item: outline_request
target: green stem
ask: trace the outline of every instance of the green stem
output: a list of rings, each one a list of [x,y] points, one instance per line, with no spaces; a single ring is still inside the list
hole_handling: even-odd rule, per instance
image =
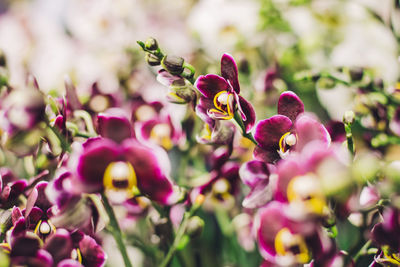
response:
[[[350,153],[354,156],[355,154],[355,147],[352,132],[351,127],[351,123],[346,123],[345,121],[344,125],[346,134],[347,146]]]
[[[165,267],[169,264],[177,249],[181,241],[185,234],[186,229],[189,222],[189,220],[201,205],[201,203],[196,203],[196,200],[195,203],[191,208],[189,211],[185,212],[181,223],[177,231],[173,242],[167,253],[167,254],[162,262],[159,266],[161,267]]]
[[[104,193],[102,193],[102,198],[105,209],[108,215],[110,220],[108,225],[107,227],[110,232],[113,236],[116,242],[124,261],[125,267],[132,267],[132,265],[128,256],[127,250],[123,241],[122,237],[122,233],[117,220],[113,209],[108,200],[108,199]]]
[[[251,133],[246,133],[246,130],[241,117],[239,113],[237,112],[235,112],[234,115],[234,120],[240,128],[242,132],[242,136],[250,140],[256,145],[258,145],[258,144]]]
[[[62,150],[67,152],[71,152],[71,148],[66,139],[61,133],[58,129],[53,126],[51,126],[48,122],[47,124],[48,128],[54,133],[60,142]]]
[[[356,261],[357,263],[357,259],[358,260],[360,256],[365,255],[367,252],[368,247],[371,245],[371,240],[368,240],[361,248],[354,257],[353,259],[355,263]]]

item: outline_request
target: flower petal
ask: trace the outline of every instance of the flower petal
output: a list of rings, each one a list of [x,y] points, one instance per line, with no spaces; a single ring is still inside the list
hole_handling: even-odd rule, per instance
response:
[[[207,98],[209,98],[213,99],[216,94],[221,91],[229,91],[229,85],[225,79],[217,75],[213,74],[209,74],[205,76],[199,76],[195,84],[195,87],[199,90],[201,94]]]
[[[269,179],[269,170],[267,164],[263,161],[254,160],[252,161],[247,162],[241,166],[239,174],[241,179],[243,183],[251,187],[252,187],[256,186],[259,181],[264,180],[268,181]]]
[[[104,173],[108,165],[112,162],[117,160],[119,155],[118,145],[110,140],[101,138],[94,140],[85,148],[83,152],[80,156],[77,168],[77,174],[79,179],[82,184],[84,192],[92,193],[101,191],[103,188],[103,179]]]
[[[228,81],[229,81],[233,88],[236,93],[239,94],[240,92],[240,86],[238,80],[238,69],[236,64],[232,56],[226,53],[222,56],[221,61],[221,75]]]
[[[243,119],[243,121],[246,131],[246,133],[250,132],[251,130],[254,126],[256,119],[256,114],[254,109],[250,102],[248,101],[244,98],[240,96],[239,97],[239,102],[238,106],[241,111],[245,117],[245,119]]]
[[[170,198],[174,192],[172,184],[166,176],[166,170],[161,167],[161,163],[159,159],[160,156],[164,156],[164,160],[168,160],[168,156],[166,155],[164,150],[160,149],[155,153],[152,148],[143,145],[132,139],[125,141],[123,144],[124,154],[127,160],[132,164],[137,176],[138,187],[140,191],[154,200],[164,204],[169,204]]]
[[[324,126],[314,117],[307,114],[305,114],[298,117],[295,123],[295,129],[298,137],[298,141],[296,145],[296,150],[301,151],[304,146],[308,143],[314,140],[320,140],[327,148],[331,141],[330,135]]]
[[[290,131],[293,124],[291,120],[287,117],[283,115],[276,115],[272,117],[258,122],[258,124],[256,125],[254,138],[258,143],[261,148],[279,150],[279,141],[283,134]]]
[[[284,115],[291,119],[293,121],[295,121],[298,115],[304,112],[304,105],[300,98],[293,92],[292,91],[288,91],[283,93],[282,93],[279,99],[278,104],[278,114]]]
[[[108,138],[118,143],[120,143],[125,139],[132,137],[134,137],[134,132],[132,128],[131,124],[127,116],[125,115],[123,110],[117,108],[113,108],[108,110],[103,113],[98,114],[97,119],[97,129],[99,134],[103,137]]]

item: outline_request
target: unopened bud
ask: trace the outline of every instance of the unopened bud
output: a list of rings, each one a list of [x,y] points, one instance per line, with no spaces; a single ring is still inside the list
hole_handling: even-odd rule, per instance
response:
[[[353,123],[355,118],[355,113],[351,110],[349,110],[345,112],[343,117],[343,121],[345,124],[349,124]]]
[[[1,49],[0,52],[0,67],[6,67],[7,63],[5,55],[3,51]]]
[[[145,58],[146,62],[151,66],[156,66],[160,65],[161,62],[159,58],[156,56],[150,53],[146,53]]]
[[[187,225],[186,232],[191,238],[195,238],[200,236],[203,230],[204,226],[204,222],[199,216],[195,216],[191,218],[190,218]]]
[[[360,67],[354,67],[356,68],[351,68],[349,71],[350,77],[352,81],[360,81],[363,77],[364,73],[364,69]]]
[[[183,72],[184,68],[183,66],[184,64],[184,59],[181,57],[170,55],[166,55],[161,62],[162,66],[170,73],[174,75],[179,75]]]
[[[145,41],[145,48],[151,51],[154,51],[158,49],[158,44],[157,40],[151,37],[149,38]]]

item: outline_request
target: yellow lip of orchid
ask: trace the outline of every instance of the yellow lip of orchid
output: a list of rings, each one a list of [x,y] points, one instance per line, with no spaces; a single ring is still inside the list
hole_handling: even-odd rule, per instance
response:
[[[323,214],[326,206],[325,198],[320,188],[318,177],[311,173],[303,175],[294,177],[289,183],[287,187],[287,197],[290,203],[302,203],[308,212],[316,214],[321,215]]]
[[[118,162],[113,162],[108,165],[104,173],[103,182],[104,186],[106,190],[115,191],[125,191],[128,197],[132,197],[138,193],[137,184],[137,180],[136,173],[132,165],[128,162],[120,161],[116,161]]]
[[[231,101],[231,99],[233,96],[234,95],[226,91],[221,91],[214,96],[213,102],[216,109],[213,108],[209,110],[212,112],[224,113],[222,114],[229,115],[226,117],[224,117],[221,119],[228,120],[232,119],[234,115],[229,104]],[[224,105],[228,106],[227,107],[227,111],[226,111],[221,107]]]
[[[292,234],[288,228],[282,228],[277,234],[275,238],[275,242],[274,242],[276,253],[280,256],[284,256],[292,254],[296,259],[297,262],[302,264],[306,263],[310,261],[310,254],[304,239],[301,235],[297,234]],[[298,247],[298,253],[295,254],[289,249],[293,247]]]

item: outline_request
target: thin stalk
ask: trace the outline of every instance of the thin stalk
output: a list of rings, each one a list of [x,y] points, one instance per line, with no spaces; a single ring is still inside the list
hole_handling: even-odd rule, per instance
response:
[[[168,265],[172,259],[183,237],[184,237],[189,220],[201,205],[204,200],[204,196],[200,195],[196,200],[194,204],[189,211],[185,212],[181,223],[176,233],[174,240],[165,257],[161,264],[158,266],[163,267],[169,266]]]
[[[259,145],[258,144],[251,133],[246,133],[246,130],[243,122],[241,118],[239,113],[237,112],[235,112],[234,115],[234,120],[240,128],[242,132],[242,136],[248,139],[254,143],[255,145]]]
[[[107,228],[113,236],[116,242],[124,261],[125,267],[132,267],[132,265],[128,256],[127,250],[122,238],[122,233],[117,220],[113,209],[108,200],[108,199],[104,193],[102,193],[102,198],[105,209],[108,215],[110,220],[108,225]]]

